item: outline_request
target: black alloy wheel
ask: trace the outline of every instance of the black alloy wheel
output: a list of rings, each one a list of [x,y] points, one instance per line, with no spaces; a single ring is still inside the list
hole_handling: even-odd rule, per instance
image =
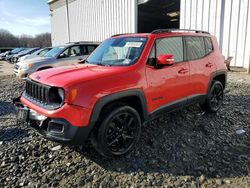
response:
[[[215,84],[212,91],[211,90],[210,100],[210,104],[212,109],[214,109],[214,111],[217,111],[221,106],[223,99],[223,87],[222,89],[221,84]]]
[[[224,96],[224,88],[220,81],[214,81],[210,90],[207,98],[204,104],[201,105],[201,107],[204,111],[209,112],[217,112],[220,108],[222,105],[223,100]]]
[[[130,151],[137,142],[140,136],[141,130],[141,121],[138,112],[134,109],[128,106],[124,106],[120,107],[117,107],[108,113],[102,122],[98,130],[97,137],[97,144],[96,148],[99,153],[107,157],[118,156],[123,155]]]

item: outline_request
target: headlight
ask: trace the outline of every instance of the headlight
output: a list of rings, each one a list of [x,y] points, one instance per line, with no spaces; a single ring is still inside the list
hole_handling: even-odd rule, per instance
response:
[[[21,64],[20,67],[20,69],[26,70],[32,67],[34,65],[32,64]]]
[[[58,91],[59,96],[61,97],[62,101],[64,101],[64,90],[61,88],[59,88]]]
[[[60,104],[64,102],[64,90],[62,88],[58,88],[54,87],[50,89],[49,94],[49,102],[53,104]]]

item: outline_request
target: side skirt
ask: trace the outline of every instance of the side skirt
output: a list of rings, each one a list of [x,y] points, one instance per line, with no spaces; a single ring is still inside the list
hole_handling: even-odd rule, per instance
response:
[[[193,104],[202,103],[206,100],[207,95],[205,94],[199,94],[191,96],[181,99],[178,100],[165,105],[155,110],[149,114],[147,121],[149,121],[155,119],[165,113],[169,113],[180,109],[184,108]]]

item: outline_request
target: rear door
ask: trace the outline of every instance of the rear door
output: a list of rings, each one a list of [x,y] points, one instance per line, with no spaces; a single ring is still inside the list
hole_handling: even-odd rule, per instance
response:
[[[190,96],[191,97],[205,95],[207,92],[207,88],[211,75],[216,69],[216,68],[213,56],[213,49],[211,41],[212,40],[208,37],[194,36],[186,36],[188,37],[183,37],[185,38],[186,52],[186,57],[190,64],[190,80],[192,84],[192,88],[191,86],[192,92]]]
[[[184,61],[183,38],[181,37],[168,37],[164,38],[160,38],[155,41],[155,44],[151,51],[150,56],[148,60],[148,64],[146,67],[146,74],[148,83],[148,87],[146,92],[148,103],[149,111],[151,112],[164,106],[172,105],[176,107],[185,103],[190,90],[189,81],[189,63]],[[160,68],[156,68],[156,63],[155,61],[157,56],[162,54],[173,54],[175,61],[174,65],[170,66],[165,66]]]

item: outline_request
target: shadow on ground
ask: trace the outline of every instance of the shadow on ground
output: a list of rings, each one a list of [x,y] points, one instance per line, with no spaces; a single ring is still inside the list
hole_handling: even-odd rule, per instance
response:
[[[0,119],[1,117],[2,116],[15,113],[16,109],[15,111],[15,107],[12,102],[10,102],[0,101]]]
[[[89,147],[85,147],[80,153],[95,162],[102,167],[107,170],[127,173],[138,172],[148,173],[149,172],[166,173],[181,176],[191,175],[197,177],[203,174],[208,177],[234,177],[250,174],[250,120],[249,116],[250,110],[249,103],[244,103],[244,101],[250,102],[250,96],[226,96],[225,104],[218,114],[203,114],[198,106],[191,106],[186,109],[174,112],[147,123],[143,126],[141,138],[135,150],[126,156],[114,159],[105,159]],[[236,135],[235,130],[240,127],[244,128],[246,133],[242,135]]]
[[[21,139],[28,136],[28,131],[21,128],[15,127],[5,127],[1,129],[0,130],[0,141],[12,141],[17,139]]]

